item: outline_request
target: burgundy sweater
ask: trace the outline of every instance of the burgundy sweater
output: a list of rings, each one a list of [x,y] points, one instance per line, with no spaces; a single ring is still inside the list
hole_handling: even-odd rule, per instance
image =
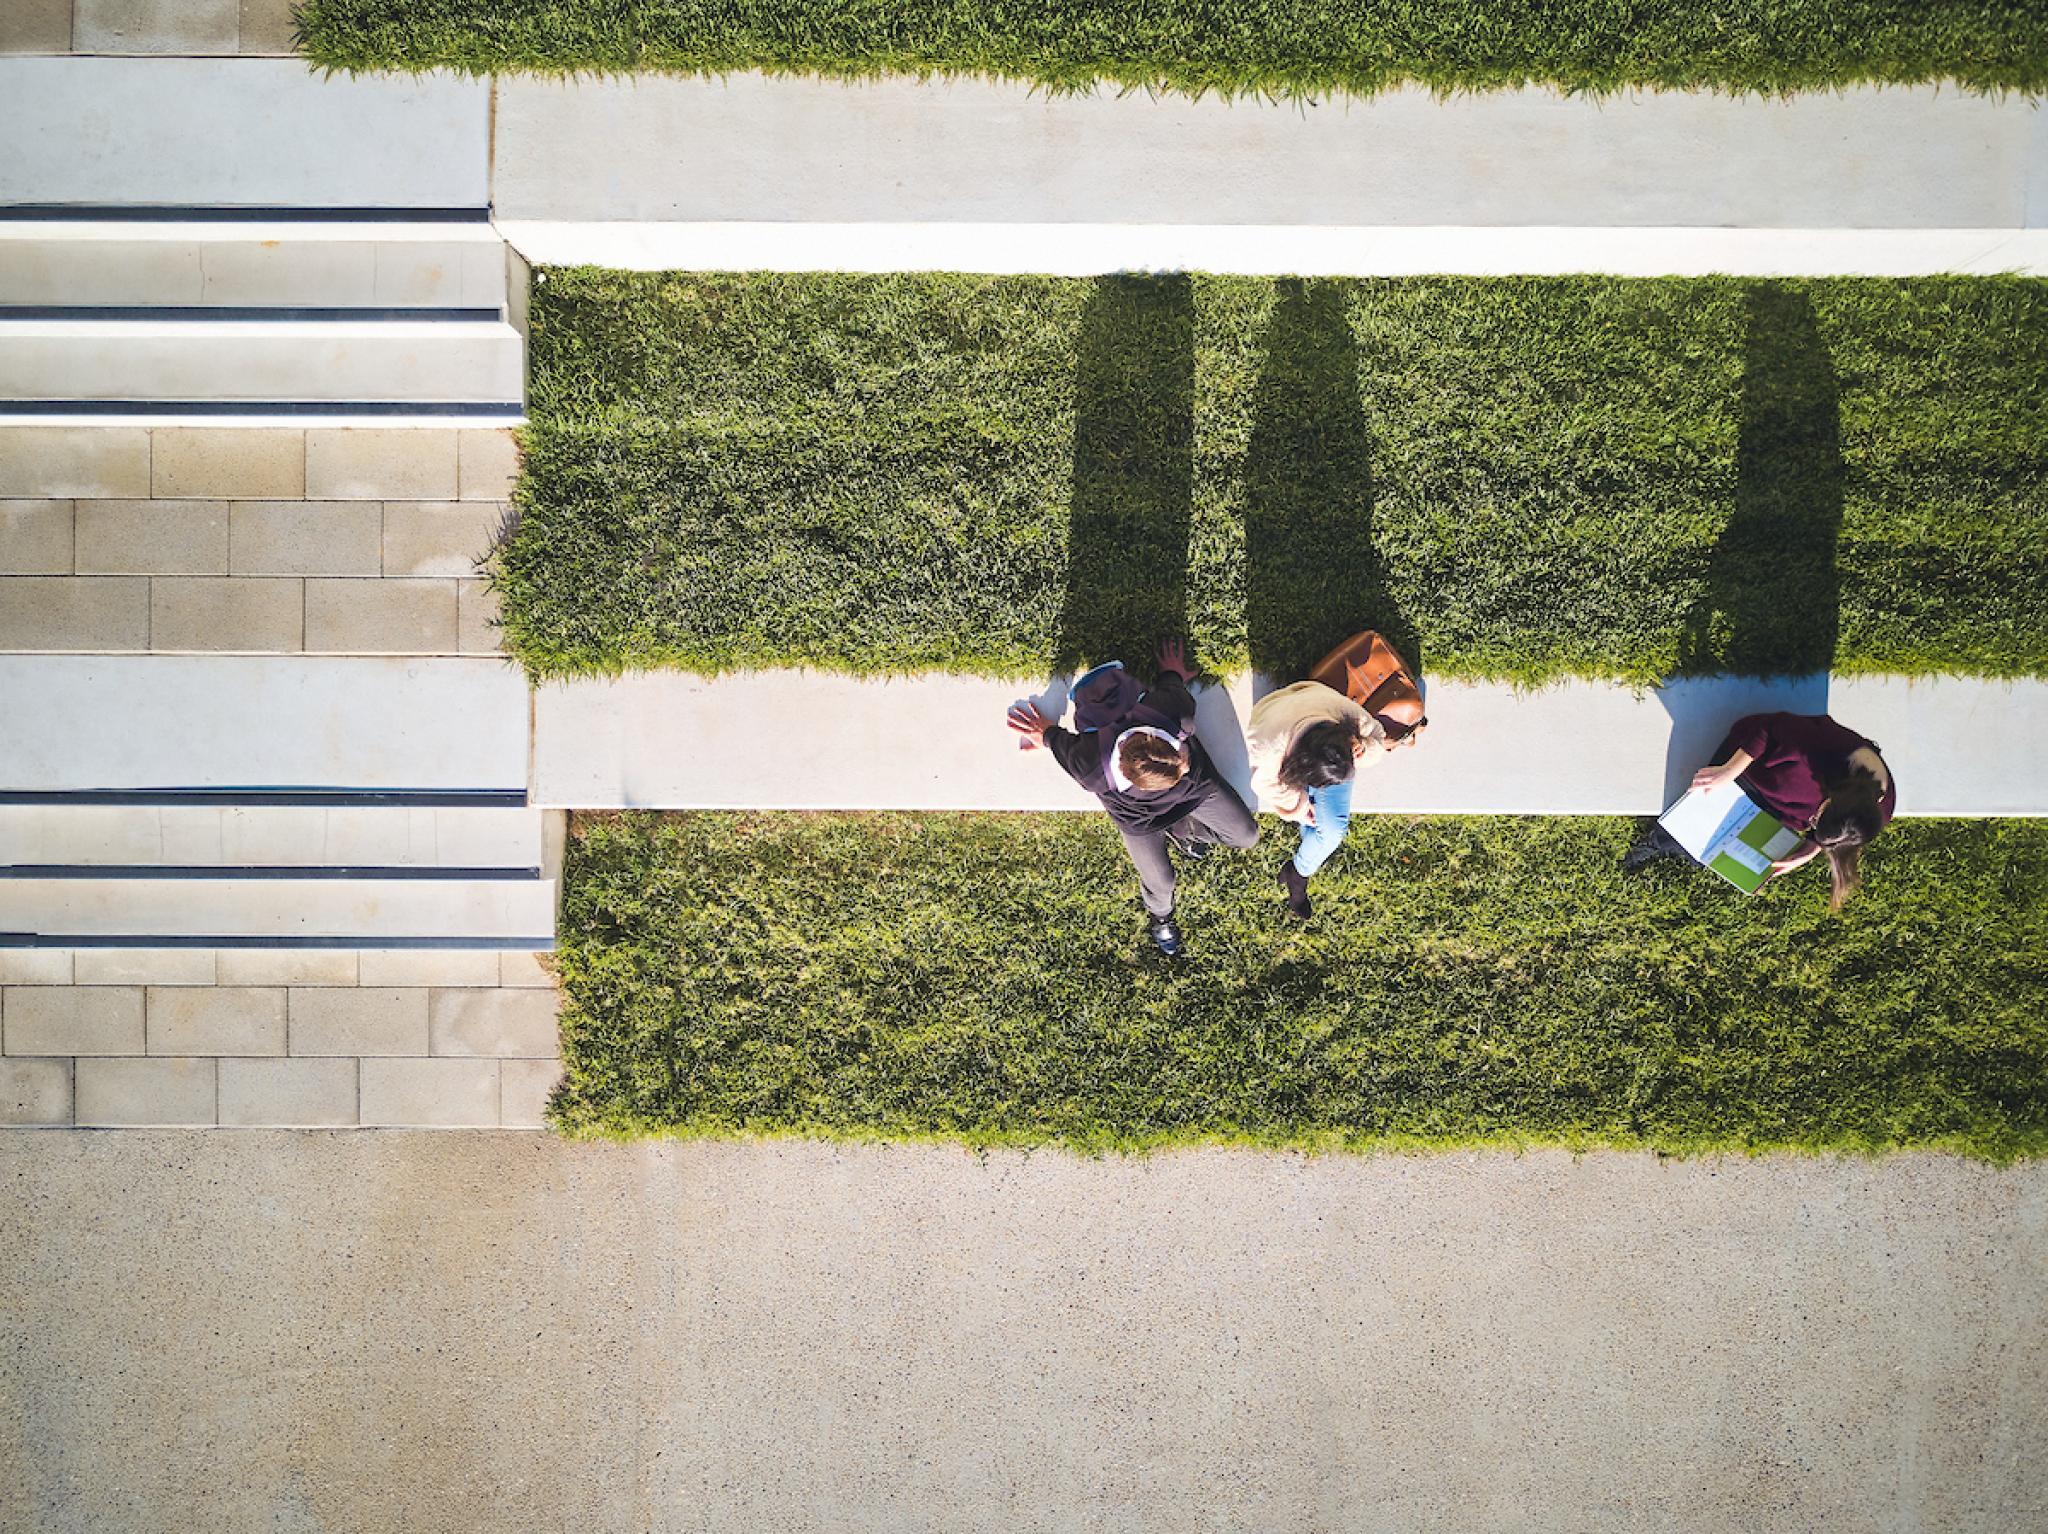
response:
[[[1739,750],[1748,752],[1754,759],[1737,781],[1754,800],[1789,826],[1804,832],[1818,813],[1831,785],[1848,774],[1848,756],[1860,747],[1877,751],[1875,744],[1824,715],[1814,716],[1771,712],[1743,717],[1731,727],[1720,761]],[[1889,823],[1896,809],[1896,785],[1887,766],[1887,782],[1879,801],[1881,823]]]

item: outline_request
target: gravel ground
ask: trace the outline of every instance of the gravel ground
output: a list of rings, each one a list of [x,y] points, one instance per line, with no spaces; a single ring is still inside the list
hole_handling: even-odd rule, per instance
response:
[[[2000,1169],[1924,1154],[1865,1161],[1477,1154],[1352,1159],[1202,1150],[1134,1160],[782,1142],[590,1146],[519,1134],[19,1132],[0,1139],[0,1528],[41,1531],[838,1530],[1199,1531],[2040,1530],[2048,1513],[2048,1165]]]

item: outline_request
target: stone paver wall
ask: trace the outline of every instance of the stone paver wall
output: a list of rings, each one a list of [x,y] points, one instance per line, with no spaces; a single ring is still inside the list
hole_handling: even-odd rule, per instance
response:
[[[0,53],[39,54],[283,55],[293,52],[292,0],[7,0],[0,8]]]
[[[512,434],[498,429],[113,428],[0,426],[0,651],[203,651],[446,654],[495,652],[497,600],[476,570],[504,523],[517,461]]]
[[[11,1126],[540,1128],[545,1100],[560,1075],[554,983],[538,954],[494,951],[181,950],[173,949],[0,950],[0,1124]]]

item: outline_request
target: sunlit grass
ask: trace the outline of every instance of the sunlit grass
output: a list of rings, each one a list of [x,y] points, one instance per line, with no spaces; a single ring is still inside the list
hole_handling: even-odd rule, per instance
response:
[[[477,72],[770,72],[862,78],[891,73],[995,76],[1062,93],[1105,85],[1196,94],[1314,97],[1337,91],[1369,93],[1411,81],[1448,92],[1544,83],[1579,92],[1652,85],[1769,93],[1877,82],[1953,80],[1973,89],[2039,89],[2048,78],[2048,31],[2028,0],[1629,0],[1561,0],[1540,5],[1483,0],[1133,0],[1022,4],[981,0],[562,0],[300,0],[302,47],[318,64],[347,69],[450,67]]]
[[[559,942],[567,1084],[554,1112],[558,1128],[593,1135],[806,1133],[1133,1149],[1208,1140],[1335,1149],[1480,1143],[1866,1151],[1923,1145],[2001,1160],[2048,1150],[2048,822],[1900,822],[1871,850],[1867,889],[1837,918],[1826,912],[1826,878],[1809,872],[1747,899],[1699,869],[1670,863],[1631,877],[1614,867],[1633,827],[1615,818],[1374,818],[1354,822],[1349,842],[1317,882],[1314,923],[1290,925],[1270,879],[1291,838],[1213,857],[1184,877],[1180,912],[1191,953],[1167,962],[1145,943],[1128,861],[1101,816],[703,814],[590,818],[571,837]]]

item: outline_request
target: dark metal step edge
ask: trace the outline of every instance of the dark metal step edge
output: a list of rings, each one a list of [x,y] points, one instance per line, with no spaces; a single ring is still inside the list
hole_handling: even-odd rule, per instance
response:
[[[422,208],[384,207],[319,207],[277,206],[18,203],[0,205],[0,221],[35,222],[214,223],[343,223],[488,224],[492,217],[490,207]]]
[[[0,932],[0,949],[49,948],[169,948],[352,949],[373,950],[408,949],[516,951],[552,952],[556,945],[553,936],[440,937],[405,937],[349,935],[288,936],[120,934],[79,934]]]
[[[538,866],[457,867],[437,865],[166,865],[137,864],[0,864],[0,879],[99,880],[286,881],[351,881],[356,880],[526,882],[539,880],[543,874]]]
[[[452,306],[120,305],[0,304],[0,321],[48,321],[189,323],[372,322],[499,323],[505,319],[502,308],[486,306]]]
[[[0,805],[94,805],[239,806],[477,808],[527,808],[529,799],[524,789],[486,790],[418,789],[359,790],[302,786],[277,787],[241,786],[235,787],[92,790],[0,790]]]
[[[0,421],[55,416],[171,416],[196,418],[260,416],[287,419],[296,417],[339,416],[372,420],[382,417],[440,417],[516,424],[525,421],[524,403],[518,401],[406,402],[402,401],[68,400],[0,400]]]

